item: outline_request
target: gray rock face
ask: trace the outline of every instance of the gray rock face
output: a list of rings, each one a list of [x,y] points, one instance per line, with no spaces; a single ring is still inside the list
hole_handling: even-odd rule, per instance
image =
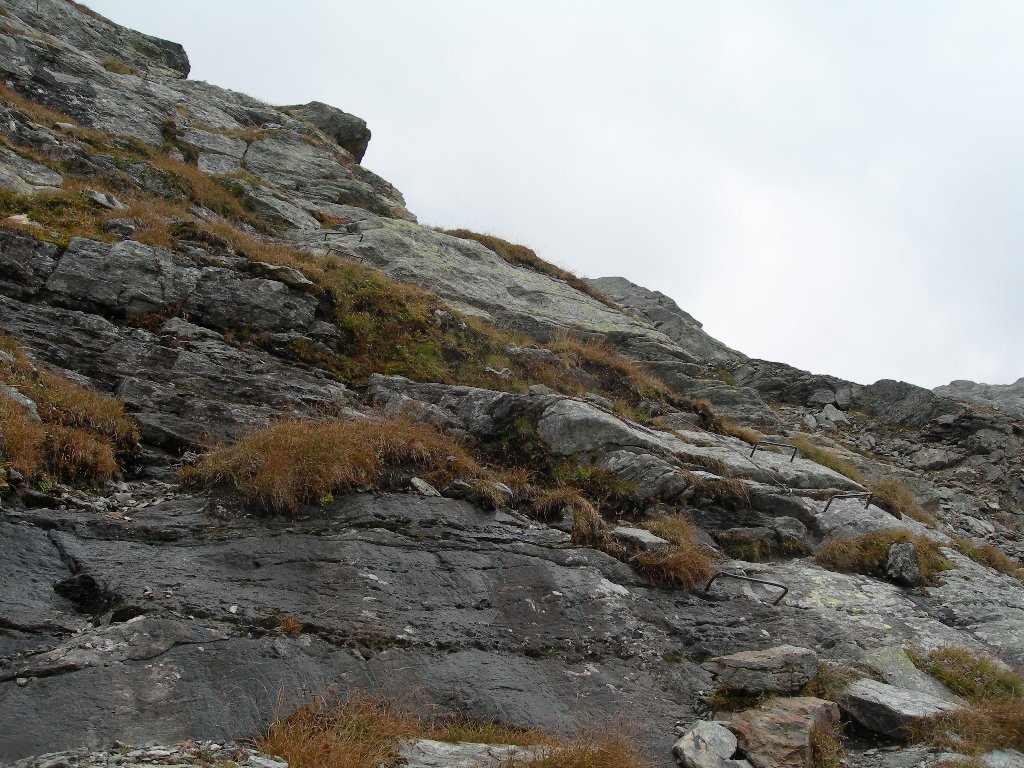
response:
[[[145,439],[153,443],[175,448],[203,445],[209,440],[227,439],[279,416],[344,411],[348,398],[346,387],[323,376],[288,368],[254,347],[239,349],[217,340],[178,341],[173,345],[146,331],[122,328],[103,318],[72,310],[25,303],[0,296],[0,326],[30,346],[41,359],[63,368],[72,368],[119,396],[138,421]]]
[[[933,391],[940,396],[962,400],[981,405],[998,409],[1018,418],[1024,417],[1024,376],[1015,382],[1007,385],[994,385],[978,383],[967,380],[956,380],[947,385],[936,387]]]
[[[116,748],[96,750],[80,749],[57,753],[50,753],[15,761],[10,768],[97,768],[101,766],[118,765],[127,768],[160,767],[170,765],[195,766],[214,761],[218,764],[233,764],[242,768],[287,768],[288,762],[234,742],[203,741],[172,745],[151,744],[146,746],[133,747],[126,745]]]
[[[22,157],[16,153],[0,145],[0,189],[5,189],[19,195],[31,195],[43,190],[62,187],[63,182],[61,175],[45,166]]]
[[[528,415],[540,438],[554,455],[585,457],[639,484],[639,492],[646,498],[660,495],[664,499],[679,498],[691,485],[682,465],[694,458],[719,461],[737,476],[760,483],[774,478],[798,488],[859,488],[852,481],[818,464],[798,457],[794,462],[781,454],[767,453],[759,455],[757,465],[748,461],[749,445],[732,437],[702,433],[667,433],[630,423],[584,400],[556,396],[511,394],[468,387],[415,383],[403,378],[374,375],[369,379],[369,394],[386,409],[411,408],[410,401],[420,401],[414,411],[429,414],[434,422],[455,425],[481,438],[500,434],[516,417]]]
[[[909,691],[868,679],[852,682],[838,697],[840,706],[855,720],[868,729],[894,737],[901,738],[906,736],[907,728],[919,719],[955,709],[956,705],[944,700],[919,691]]]
[[[515,510],[518,497],[505,487],[499,512],[442,497],[418,478],[395,477],[403,495],[350,495],[279,520],[254,516],[227,492],[197,493],[175,484],[176,457],[281,417],[364,417],[368,404],[333,378],[287,354],[293,341],[337,353],[344,334],[308,279],[293,269],[248,260],[190,238],[187,225],[174,253],[132,242],[73,241],[66,250],[0,231],[0,324],[38,363],[118,396],[140,424],[144,446],[124,476],[105,488],[36,490],[8,473],[0,516],[0,762],[62,747],[249,737],[274,715],[277,694],[363,687],[404,698],[414,689],[432,708],[564,732],[642,713],[638,739],[665,763],[678,725],[709,716],[704,695],[716,674],[749,687],[791,688],[811,673],[813,652],[825,663],[869,665],[906,698],[958,702],[891,647],[963,646],[1024,664],[1024,585],[952,550],[944,535],[856,500],[837,501],[825,513],[823,497],[860,486],[810,461],[751,449],[745,442],[698,430],[692,414],[669,412],[642,424],[616,417],[600,397],[566,398],[538,385],[526,395],[374,376],[368,395],[386,410],[486,441],[525,425],[559,459],[604,468],[635,484],[651,515],[686,508],[702,546],[715,547],[711,533],[749,535],[782,553],[769,563],[723,562],[716,567],[785,585],[790,591],[777,606],[778,587],[723,578],[708,593],[652,586],[641,572]],[[481,245],[416,226],[398,190],[357,163],[369,135],[361,121],[325,106],[317,127],[242,94],[179,78],[188,68],[180,49],[87,16],[62,0],[14,0],[0,26],[0,77],[13,89],[81,123],[149,143],[209,174],[228,176],[239,202],[284,231],[267,237],[325,254],[323,223],[333,222],[332,253],[437,291],[453,305],[431,318],[448,329],[466,329],[455,311],[489,318],[544,340],[562,329],[603,337],[686,396],[710,399],[722,414],[782,435],[806,422],[871,455],[852,458],[871,478],[898,477],[947,525],[1023,555],[1024,442],[1011,417],[891,381],[868,387],[744,357],[718,343],[668,298],[618,279],[596,283],[634,313],[621,313],[553,278],[509,265]],[[128,201],[137,189],[179,200],[172,181],[152,166],[85,145],[78,125],[40,126],[9,104],[0,104],[0,186],[22,195],[46,195],[69,177]],[[807,763],[810,733],[834,720],[834,706],[815,700],[777,700],[734,718],[743,761],[718,725],[694,728],[685,760],[735,768]],[[830,572],[801,554],[841,535],[903,529],[934,538],[956,567],[913,592],[873,577]],[[492,747],[407,744],[411,765],[502,759]],[[125,765],[188,761],[193,754],[184,746],[117,756]],[[625,516],[615,534],[629,549],[663,545]],[[893,768],[929,758],[910,749],[857,762],[868,768]],[[116,213],[103,230],[127,241],[143,224]],[[750,506],[714,497],[725,486],[709,466],[749,494]],[[813,649],[795,660],[763,659],[767,645]],[[275,768],[267,756],[233,752],[229,758],[250,768]],[[550,351],[526,344],[509,353],[556,363]],[[443,493],[473,500],[473,483],[455,481]],[[107,57],[123,59],[146,76],[119,73]],[[900,579],[911,559],[908,550],[892,571]],[[214,221],[214,213],[195,206],[188,215]],[[95,205],[116,208],[116,201],[96,193]],[[716,734],[727,742],[719,749],[704,749]],[[59,173],[29,158],[50,157]]]
[[[35,29],[58,37],[77,49],[90,52],[100,58],[110,57],[159,76],[184,78],[189,74],[190,66],[186,52],[180,44],[147,35],[115,24],[97,14],[91,14],[61,0],[10,0],[7,4],[16,16]]]
[[[112,245],[75,237],[71,242],[45,283],[45,290],[66,305],[83,308],[96,307],[105,312],[134,316],[176,305],[188,311],[194,320],[221,330],[248,328],[259,331],[303,330],[312,322],[317,302],[307,294],[274,280],[245,278],[232,270],[218,267],[200,267],[188,258],[132,241],[123,241]]]
[[[308,120],[353,156],[356,162],[361,162],[371,138],[371,133],[365,121],[360,118],[318,101],[314,101],[303,105],[292,105],[287,108],[293,113]]]
[[[703,667],[714,674],[720,686],[731,689],[753,692],[774,692],[789,693],[795,691],[808,682],[817,674],[818,659],[816,653],[810,649],[786,645],[759,651],[751,651],[716,657],[704,663]]]
[[[599,552],[570,545],[567,534],[535,526],[516,514],[482,511],[462,502],[412,495],[347,497],[290,521],[256,520],[234,512],[211,518],[208,498],[160,489],[162,501],[146,504],[142,486],[132,485],[137,503],[122,520],[80,510],[3,510],[0,528],[6,556],[0,559],[0,615],[6,634],[0,643],[0,720],[7,725],[0,743],[0,759],[9,760],[66,747],[227,737],[264,727],[276,706],[277,692],[324,684],[372,688],[403,697],[414,687],[430,700],[470,715],[553,730],[615,717],[615,713],[642,706],[650,722],[640,737],[667,756],[673,740],[668,724],[681,715],[708,677],[697,665],[660,660],[676,643],[663,618],[679,614],[689,626],[710,609],[697,597],[649,589],[627,566]],[[106,587],[113,601],[95,627],[51,586],[71,573],[70,563]],[[274,630],[274,616],[294,616],[307,628],[297,638]],[[19,655],[1,649],[17,642]]]
[[[648,290],[621,277],[604,277],[587,281],[593,286],[614,301],[648,322],[675,342],[684,350],[698,360],[728,364],[732,364],[746,359],[744,355],[729,348],[703,331],[701,324],[676,304],[671,298],[660,292]]]
[[[961,410],[960,406],[946,399],[937,397],[929,390],[908,383],[891,380],[880,380],[874,384],[861,388],[854,398],[854,404],[884,422],[896,424],[922,425],[930,420],[941,416],[954,414]]]
[[[167,132],[196,151],[198,168],[210,174],[254,173],[262,182],[250,197],[253,206],[276,212],[276,219],[294,227],[318,228],[313,212],[345,216],[340,204],[348,202],[383,215],[414,219],[396,188],[357,164],[350,153],[308,123],[246,95],[202,83],[180,79],[188,70],[187,58],[179,45],[148,37],[82,13],[63,0],[46,0],[38,5],[32,0],[19,0],[11,5],[8,31],[0,30],[0,71],[15,89],[89,127],[134,138],[155,146],[164,144]],[[25,191],[22,182],[9,172],[0,172],[0,183]],[[114,72],[125,63],[136,68],[141,76]],[[25,33],[14,31],[21,24]]]

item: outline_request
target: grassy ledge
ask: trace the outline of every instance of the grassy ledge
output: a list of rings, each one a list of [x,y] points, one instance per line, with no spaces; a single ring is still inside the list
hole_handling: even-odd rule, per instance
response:
[[[942,555],[937,544],[926,537],[912,534],[904,530],[874,532],[853,538],[837,538],[830,542],[814,558],[824,566],[836,571],[861,574],[884,578],[889,549],[893,544],[909,542],[914,544],[919,569],[925,583],[932,583],[938,573],[952,568],[953,564]]]
[[[116,399],[73,383],[55,374],[37,367],[29,360],[10,337],[0,333],[0,349],[8,359],[0,359],[0,381],[35,403],[38,419],[25,406],[6,395],[0,395],[0,469],[6,478],[15,469],[27,482],[45,484],[55,481],[85,484],[100,484],[120,474],[119,458],[127,458],[134,450],[139,438],[137,427]]]
[[[541,756],[535,759],[517,758],[504,764],[504,768],[645,768],[649,765],[637,748],[620,730],[608,729],[599,732],[582,732],[567,738],[557,738],[537,730],[459,717],[429,718],[415,713],[406,705],[395,700],[360,692],[352,692],[340,699],[316,698],[274,722],[256,744],[259,749],[287,760],[291,768],[392,768],[399,764],[399,749],[403,741],[418,739],[542,747]]]
[[[326,420],[306,421],[288,419],[249,433],[233,445],[214,449],[195,466],[183,468],[181,477],[184,483],[208,487],[233,486],[250,503],[275,512],[295,511],[301,504],[322,502],[337,492],[351,492],[363,487],[376,487],[386,480],[384,472],[404,469],[422,476],[430,482],[441,483],[458,476],[479,478],[488,474],[457,441],[429,426],[400,418],[349,421]]]
[[[969,702],[968,706],[918,721],[911,730],[912,738],[943,748],[974,755],[1001,748],[1024,749],[1024,672],[1008,667],[995,659],[966,649],[946,647],[923,653],[911,651],[907,653],[918,668],[931,675]]]

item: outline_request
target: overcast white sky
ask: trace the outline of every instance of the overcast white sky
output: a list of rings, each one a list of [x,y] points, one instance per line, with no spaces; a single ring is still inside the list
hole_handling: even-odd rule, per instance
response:
[[[865,382],[894,377],[931,387],[958,378],[1009,384],[1024,372],[1024,2],[917,0],[778,1],[426,0],[174,0],[88,0],[91,7],[120,23],[183,43],[192,61],[192,77],[243,91],[279,105],[322,100],[367,119],[374,135],[363,163],[398,186],[422,222],[488,231],[533,246],[541,256],[586,276],[620,275],[671,296],[720,340],[748,354]]]

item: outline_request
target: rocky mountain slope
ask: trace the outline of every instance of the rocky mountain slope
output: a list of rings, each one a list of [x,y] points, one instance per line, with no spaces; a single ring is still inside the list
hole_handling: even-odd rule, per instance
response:
[[[201,764],[281,766],[280,759],[225,743],[265,735],[272,720],[312,696],[364,690],[410,702],[420,712],[461,716],[566,737],[623,722],[649,765],[831,766],[842,728],[850,766],[936,765],[953,755],[986,766],[1024,764],[1011,721],[1021,695],[958,687],[948,648],[1008,681],[1024,662],[1024,428],[1018,412],[964,387],[937,393],[894,380],[863,385],[746,357],[713,339],[669,298],[616,277],[582,282],[516,245],[471,233],[446,233],[419,224],[397,189],[359,164],[371,135],[363,120],[321,103],[280,108],[188,77],[182,47],[128,30],[65,0],[0,0],[0,711],[0,760],[42,766],[97,764],[114,755],[125,764]],[[476,744],[448,747],[432,738],[397,746],[408,765],[505,765],[511,752]]]
[[[934,390],[937,394],[963,400],[1003,411],[1018,418],[1024,417],[1024,376],[1012,384],[1004,385],[997,385],[981,384],[965,380],[956,380],[947,385],[938,387]]]

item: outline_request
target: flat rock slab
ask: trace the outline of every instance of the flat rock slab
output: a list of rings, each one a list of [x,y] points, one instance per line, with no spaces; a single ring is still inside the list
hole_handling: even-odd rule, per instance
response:
[[[862,679],[852,683],[844,689],[838,698],[839,705],[855,720],[868,729],[897,738],[905,737],[909,726],[920,719],[958,708],[952,702],[918,691],[911,691],[869,679]]]
[[[755,692],[786,692],[795,691],[812,679],[817,672],[818,657],[814,650],[788,645],[757,651],[749,651],[713,658],[701,665],[716,676],[720,685],[731,689]]]
[[[666,548],[671,546],[670,542],[644,529],[620,526],[613,529],[611,535],[622,544],[646,551]]]
[[[451,743],[426,739],[422,739],[406,743],[399,749],[400,762],[408,768],[499,768],[513,761],[523,763],[542,757],[546,749],[541,746],[529,746],[497,745],[465,742]]]
[[[811,768],[813,758],[812,737],[817,730],[835,725],[839,720],[839,709],[835,703],[811,697],[775,698],[754,709],[742,712],[732,718],[729,728],[737,735],[738,745],[754,768]]]

